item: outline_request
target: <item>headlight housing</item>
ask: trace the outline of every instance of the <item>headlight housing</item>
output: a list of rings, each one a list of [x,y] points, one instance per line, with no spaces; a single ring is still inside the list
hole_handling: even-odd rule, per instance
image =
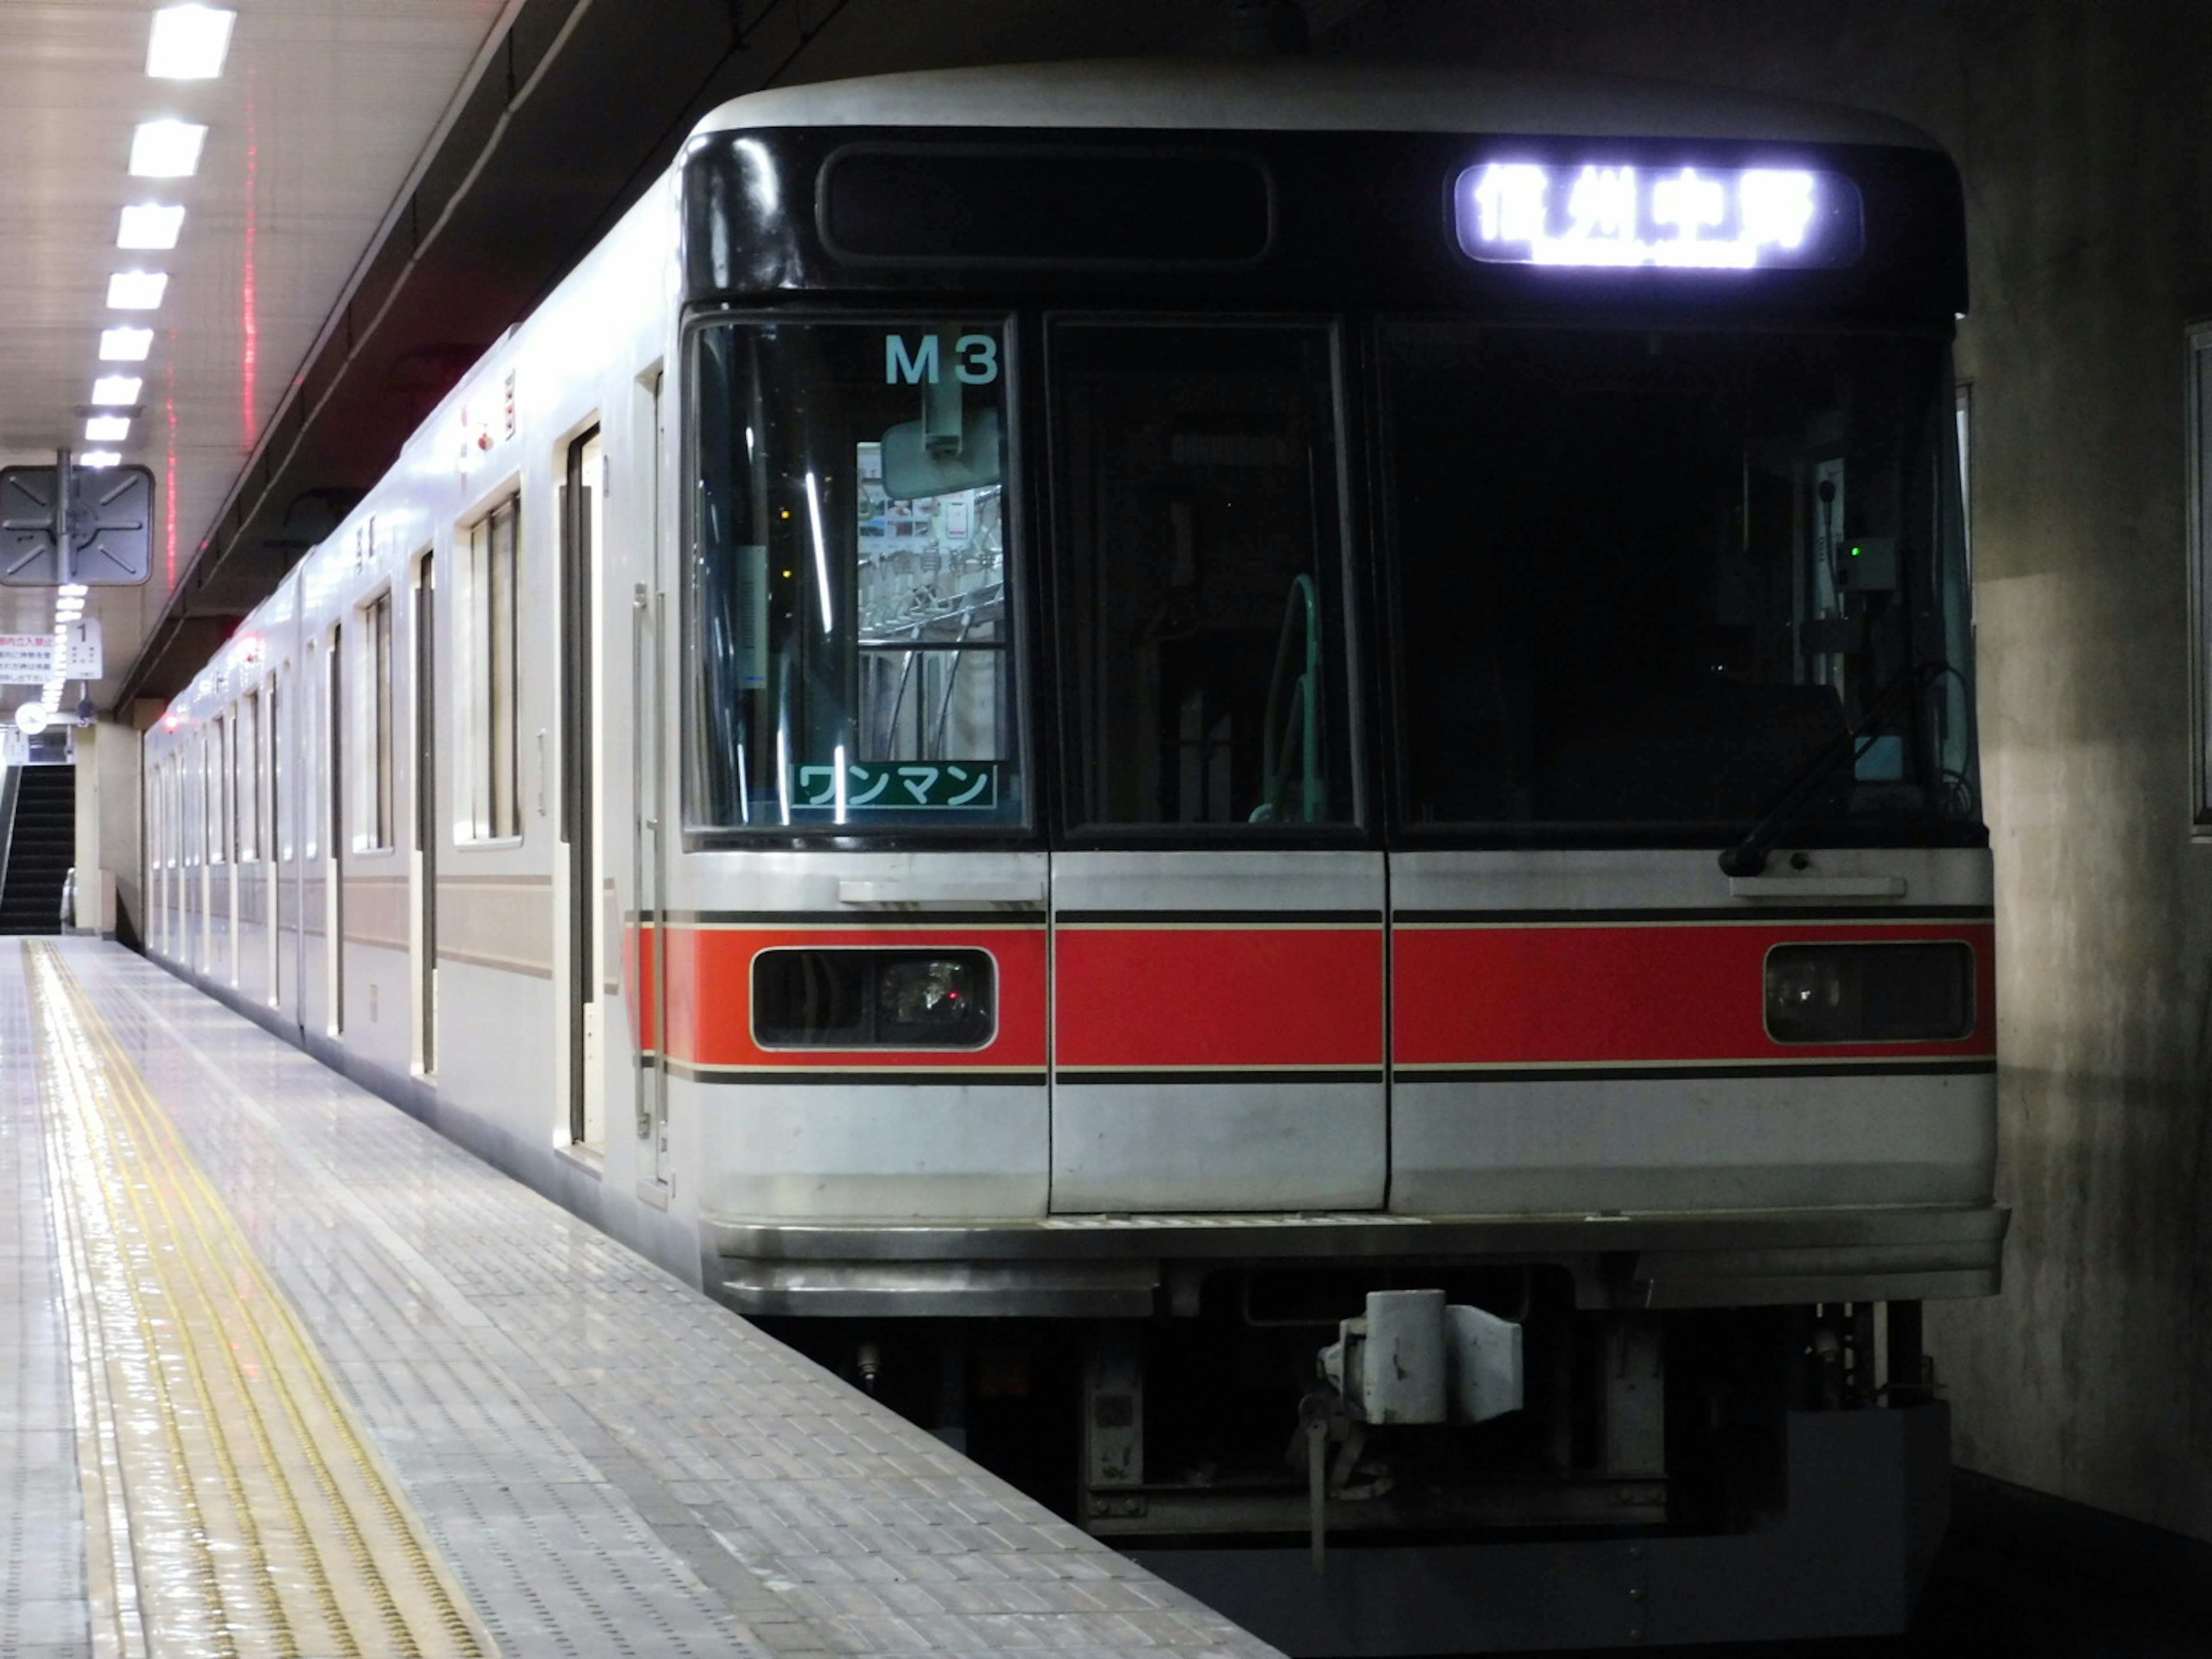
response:
[[[1778,1043],[1811,1043],[1959,1041],[1972,1034],[1975,1023],[1975,963],[1972,947],[1961,941],[1777,945],[1767,954],[1765,973],[1765,1013],[1766,1033]]]
[[[993,959],[984,951],[880,948],[774,948],[754,957],[750,979],[754,1040],[764,1048],[974,1048],[988,1042],[994,1032]]]

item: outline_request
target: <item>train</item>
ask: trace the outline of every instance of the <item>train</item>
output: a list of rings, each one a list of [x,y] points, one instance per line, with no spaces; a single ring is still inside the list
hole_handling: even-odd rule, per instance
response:
[[[765,89],[717,109],[599,245],[486,353],[145,734],[146,942],[151,956],[694,1283],[1291,1653],[1424,1653],[1837,1634],[1902,1628],[1945,1524],[1950,1409],[1922,1340],[1924,1303],[1997,1291],[1993,875],[1976,757],[1971,592],[1950,343],[1967,294],[1960,175],[1926,135],[1877,114],[1673,84],[1301,58],[989,65]]]

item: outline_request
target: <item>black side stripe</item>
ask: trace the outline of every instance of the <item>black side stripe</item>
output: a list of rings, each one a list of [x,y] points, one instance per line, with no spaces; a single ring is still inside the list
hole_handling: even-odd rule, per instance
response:
[[[1715,1066],[1694,1063],[1680,1066],[1649,1066],[1519,1067],[1504,1066],[1449,1069],[1407,1068],[1393,1070],[1392,1082],[1405,1085],[1607,1081],[1766,1079],[1801,1078],[1949,1076],[1991,1075],[1997,1070],[1994,1058],[1954,1060],[1909,1060],[1893,1062],[1812,1061]]]
[[[1879,925],[1892,922],[1986,923],[1995,919],[1993,906],[1897,905],[1875,901],[1863,907],[1844,908],[1832,902],[1800,904],[1748,900],[1735,906],[1649,908],[1397,909],[1391,919],[1398,924],[1461,924],[1515,926],[1683,923]]]

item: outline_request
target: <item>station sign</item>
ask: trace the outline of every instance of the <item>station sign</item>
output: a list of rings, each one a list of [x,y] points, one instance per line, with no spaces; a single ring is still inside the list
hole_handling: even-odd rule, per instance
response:
[[[42,685],[51,679],[97,680],[104,677],[104,650],[99,619],[86,618],[67,624],[58,637],[51,634],[0,634],[0,685]]]

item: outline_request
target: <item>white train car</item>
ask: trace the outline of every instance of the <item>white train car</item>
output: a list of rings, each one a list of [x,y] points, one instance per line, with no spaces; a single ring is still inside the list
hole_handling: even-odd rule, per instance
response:
[[[147,744],[149,948],[159,958],[846,1372],[1295,1652],[1457,1651],[1897,1629],[1941,1535],[1948,1423],[1918,1351],[1921,1301],[1996,1288],[1991,875],[1975,778],[1971,644],[1948,345],[1966,288],[1957,174],[1924,137],[1876,117],[1689,89],[1389,66],[1149,63],[933,72],[758,94],[719,110],[617,229],[461,380],[388,473],[174,702]]]

